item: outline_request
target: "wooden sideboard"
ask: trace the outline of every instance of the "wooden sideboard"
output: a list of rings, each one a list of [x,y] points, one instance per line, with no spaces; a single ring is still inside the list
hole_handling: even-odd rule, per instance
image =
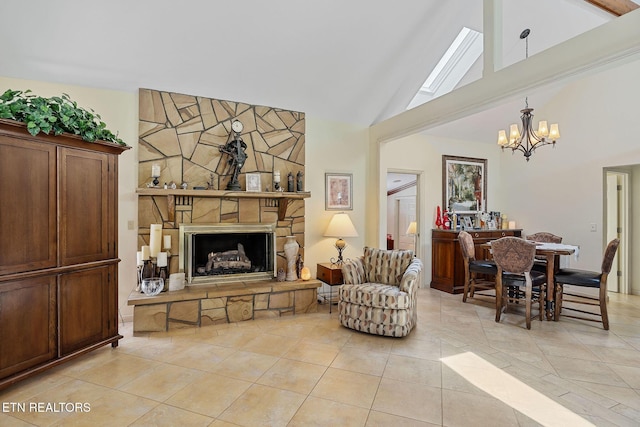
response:
[[[459,231],[434,229],[432,232],[432,280],[430,286],[436,289],[450,293],[462,293],[464,285],[464,265],[462,253],[458,239]],[[520,237],[522,229],[504,229],[502,230],[469,230],[468,232],[472,235],[476,249],[476,258],[480,259],[484,258],[484,251],[478,247],[484,243],[507,236],[513,236]]]
[[[118,333],[118,255],[117,246],[118,180],[118,155],[128,148],[105,142],[88,143],[75,136],[30,135],[23,124],[0,121],[0,389],[27,377],[109,343],[115,346],[121,337]]]

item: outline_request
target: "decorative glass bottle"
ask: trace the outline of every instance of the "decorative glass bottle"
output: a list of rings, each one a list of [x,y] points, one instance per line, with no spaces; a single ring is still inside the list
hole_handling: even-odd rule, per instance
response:
[[[437,206],[437,211],[435,224],[437,228],[437,229],[441,229],[443,224],[442,219],[440,206]]]

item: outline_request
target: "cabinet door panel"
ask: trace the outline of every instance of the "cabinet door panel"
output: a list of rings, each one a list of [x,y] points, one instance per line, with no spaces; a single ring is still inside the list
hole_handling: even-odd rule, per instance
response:
[[[23,370],[52,359],[56,356],[56,284],[55,275],[12,282],[0,283],[0,378]]]
[[[55,147],[47,144],[32,142],[0,135],[0,194],[2,198],[0,205],[0,274],[6,274],[52,267],[56,267],[56,189],[55,185],[56,163]]]
[[[61,354],[64,355],[86,346],[100,341],[106,338],[109,325],[109,272],[111,267],[105,266],[61,275],[59,286],[59,317]]]
[[[434,240],[432,243],[432,280],[439,282],[448,283],[452,284],[454,279],[455,263],[454,265],[455,255],[455,241],[450,241]]]
[[[112,202],[109,196],[108,173],[108,155],[67,148],[60,148],[60,201],[59,206],[60,228],[60,253],[62,266],[105,259],[109,258],[109,244],[114,241],[109,234],[109,203]]]

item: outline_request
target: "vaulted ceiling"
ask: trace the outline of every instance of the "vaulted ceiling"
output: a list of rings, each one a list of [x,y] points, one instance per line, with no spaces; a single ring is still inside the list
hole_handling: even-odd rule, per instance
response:
[[[0,1],[0,76],[38,80],[133,92],[142,87],[298,110],[318,118],[368,125],[402,112],[463,26],[482,32],[482,1],[454,0],[405,0],[398,2],[383,0],[329,0],[306,2],[295,0],[116,0],[93,2],[78,0]],[[614,3],[614,13],[622,13],[635,3],[624,0],[535,0],[511,0],[503,2],[503,65],[523,59],[524,51],[518,35],[523,28],[531,28],[530,54],[534,54],[614,18],[613,14],[589,3]],[[482,72],[480,59],[460,84],[479,78]]]

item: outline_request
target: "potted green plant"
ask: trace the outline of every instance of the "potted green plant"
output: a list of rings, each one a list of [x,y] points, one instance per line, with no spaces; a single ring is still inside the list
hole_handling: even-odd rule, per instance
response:
[[[30,90],[22,91],[8,89],[0,97],[0,119],[7,119],[25,123],[28,132],[35,136],[40,133],[59,135],[63,133],[68,133],[78,135],[85,141],[92,142],[99,140],[110,142],[124,146],[128,145],[111,131],[106,128],[106,124],[102,121],[100,115],[91,110],[87,110],[81,107],[66,94],[47,98],[35,95]]]

